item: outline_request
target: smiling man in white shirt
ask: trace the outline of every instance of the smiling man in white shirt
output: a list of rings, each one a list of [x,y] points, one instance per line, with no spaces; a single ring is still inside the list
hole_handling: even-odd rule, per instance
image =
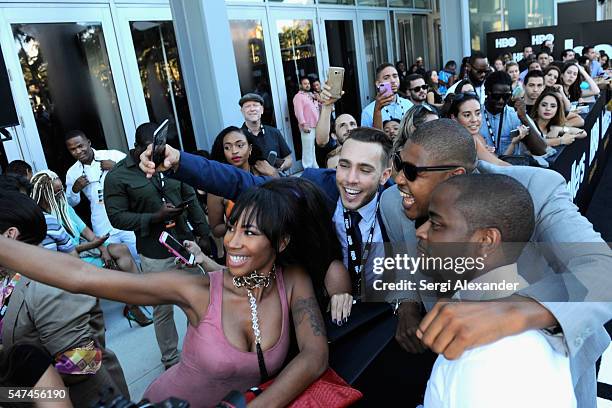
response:
[[[90,202],[92,228],[95,235],[100,237],[108,233],[110,236],[106,242],[110,243],[125,244],[130,251],[135,261],[139,263],[139,257],[136,248],[136,240],[134,232],[120,230],[112,227],[107,215],[104,203],[104,181],[106,176],[116,163],[124,159],[126,155],[118,150],[96,150],[91,147],[91,142],[81,130],[74,130],[67,133],[65,139],[67,149],[76,161],[68,170],[66,176],[66,195],[68,203],[73,207],[78,205],[81,200],[81,191]]]
[[[435,272],[430,275],[438,282],[449,281],[451,290],[442,295],[452,296],[452,301],[480,302],[503,298],[529,285],[518,273],[516,263],[523,247],[533,233],[535,223],[533,202],[527,189],[511,177],[498,174],[472,174],[453,177],[442,183],[434,190],[429,206],[429,220],[417,230],[419,245],[428,256],[441,256],[459,252],[464,256],[481,260],[482,269],[474,268],[461,274],[450,271],[446,273]],[[554,349],[540,330],[529,330],[520,334],[506,337],[487,345],[476,347],[463,353],[458,359],[448,360],[441,354],[435,362],[425,395],[425,408],[545,407],[574,408],[576,404],[568,356]],[[457,282],[469,282],[487,290],[454,290]],[[421,328],[431,323],[429,314],[421,324]],[[494,286],[503,288],[499,290],[490,290]],[[426,336],[431,337],[431,331]]]

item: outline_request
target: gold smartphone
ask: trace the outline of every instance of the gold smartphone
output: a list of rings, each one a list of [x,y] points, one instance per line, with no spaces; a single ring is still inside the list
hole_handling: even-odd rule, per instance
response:
[[[344,76],[344,68],[340,67],[329,67],[328,71],[327,80],[327,84],[331,87],[330,91],[332,98],[339,99],[342,95],[343,84]]]

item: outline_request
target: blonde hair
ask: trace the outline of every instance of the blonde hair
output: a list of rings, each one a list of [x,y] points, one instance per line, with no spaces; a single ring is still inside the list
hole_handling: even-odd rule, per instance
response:
[[[78,236],[78,232],[71,220],[68,211],[68,204],[65,196],[63,193],[58,197],[54,196],[53,181],[60,178],[57,174],[50,170],[44,170],[36,173],[32,178],[31,182],[33,187],[31,195],[32,199],[40,206],[44,201],[48,206],[51,214],[57,218],[71,236]]]

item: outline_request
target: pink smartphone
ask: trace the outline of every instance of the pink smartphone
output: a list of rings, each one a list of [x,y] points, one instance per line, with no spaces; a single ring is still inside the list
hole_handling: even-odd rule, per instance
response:
[[[164,231],[160,234],[159,242],[167,248],[169,252],[186,264],[189,265],[193,265],[195,261],[195,256],[188,251],[182,244],[168,233]]]
[[[391,86],[392,85],[388,82],[384,82],[380,84],[379,83],[378,91],[380,94],[391,95],[393,92]]]

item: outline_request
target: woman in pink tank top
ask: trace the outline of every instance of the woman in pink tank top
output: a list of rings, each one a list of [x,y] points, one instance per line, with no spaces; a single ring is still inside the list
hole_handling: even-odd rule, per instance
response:
[[[326,370],[328,362],[328,347],[320,308],[324,286],[323,278],[328,267],[339,258],[340,250],[331,221],[331,212],[318,188],[310,181],[300,178],[285,178],[271,181],[243,193],[236,203],[229,219],[229,227],[224,239],[228,268],[209,274],[207,278],[174,271],[145,275],[136,275],[97,268],[70,257],[59,256],[40,249],[0,238],[0,263],[33,279],[72,291],[139,305],[176,304],[186,312],[189,323],[180,363],[169,369],[151,384],[144,396],[158,403],[170,397],[187,400],[194,407],[213,407],[232,390],[242,392],[274,377],[274,383],[250,403],[250,407],[286,406]],[[285,366],[292,328],[291,317],[299,351]]]

